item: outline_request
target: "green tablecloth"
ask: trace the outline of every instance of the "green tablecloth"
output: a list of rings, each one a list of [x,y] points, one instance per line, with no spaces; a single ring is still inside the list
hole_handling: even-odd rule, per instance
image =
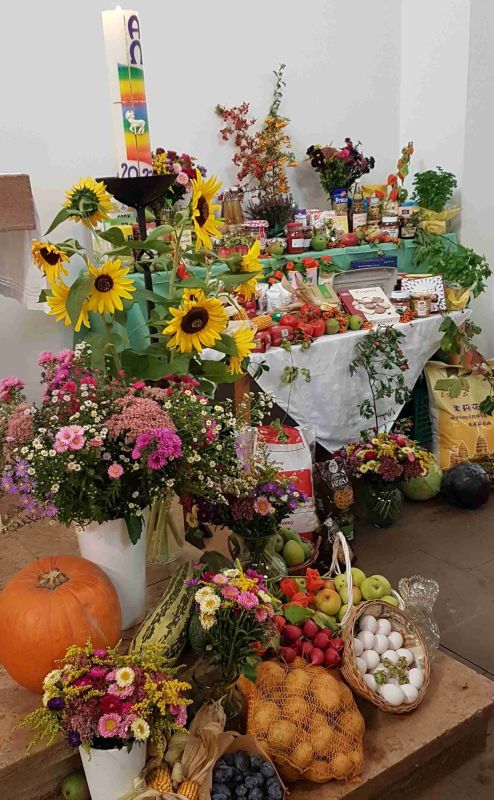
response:
[[[311,250],[300,255],[290,256],[291,260],[298,261],[306,257],[312,257],[317,258],[324,255],[331,256],[335,264],[343,269],[350,269],[351,260],[377,258],[377,248],[369,245],[362,245],[354,247],[336,248],[316,252]],[[400,246],[390,243],[383,243],[379,245],[379,250],[383,252],[385,256],[396,255],[398,259],[398,272],[417,273],[423,271],[413,263],[416,246],[413,240],[401,240]],[[445,236],[453,242],[457,241],[456,233],[450,233]],[[275,259],[266,259],[261,262],[267,265],[276,264]]]

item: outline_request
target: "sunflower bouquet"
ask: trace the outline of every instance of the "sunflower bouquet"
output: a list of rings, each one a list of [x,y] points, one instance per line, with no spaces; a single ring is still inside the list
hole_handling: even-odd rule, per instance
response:
[[[68,219],[80,222],[113,247],[101,256],[101,263],[95,264],[87,251],[74,238],[57,243],[46,240],[33,242],[32,251],[34,261],[47,277],[48,287],[40,299],[47,302],[50,314],[77,332],[84,331],[84,338],[91,344],[94,368],[110,367],[115,374],[121,369],[135,377],[156,380],[169,373],[190,374],[205,378],[211,384],[236,381],[243,373],[249,354],[254,348],[254,332],[247,320],[232,320],[231,316],[239,316],[236,295],[252,296],[262,269],[259,259],[261,245],[256,241],[246,254],[236,254],[228,259],[223,272],[212,275],[212,265],[217,259],[212,240],[222,237],[216,214],[220,206],[212,201],[222,184],[214,177],[206,179],[197,168],[192,179],[190,208],[175,213],[173,224],[160,226],[153,230],[136,252],[134,242],[127,242],[118,227],[101,232],[96,226],[109,215],[112,199],[102,183],[89,178],[82,180],[67,193],[66,203],[49,228],[49,232]],[[137,352],[131,348],[126,328],[128,313],[134,304],[143,301],[154,303],[154,308],[147,322],[154,338],[146,350]],[[169,273],[167,298],[139,287],[121,257],[136,257],[148,266],[153,265]],[[84,270],[70,287],[64,280],[67,275],[67,263],[74,255],[83,259]],[[216,350],[220,355],[217,361],[201,358],[204,348]],[[187,229],[195,234],[195,247],[189,249],[184,245]],[[188,276],[187,267],[193,274],[196,266],[202,267],[204,277]]]
[[[163,657],[160,646],[148,645],[137,653],[122,656],[116,648],[93,648],[90,641],[84,647],[70,646],[59,668],[51,671],[44,679],[42,707],[28,714],[21,726],[35,730],[31,746],[45,737],[52,743],[58,734],[62,733],[70,747],[105,749],[131,747],[136,743],[151,741],[162,756],[166,733],[183,729],[187,721],[187,707],[191,701],[185,696],[191,685],[177,679],[173,670]]]

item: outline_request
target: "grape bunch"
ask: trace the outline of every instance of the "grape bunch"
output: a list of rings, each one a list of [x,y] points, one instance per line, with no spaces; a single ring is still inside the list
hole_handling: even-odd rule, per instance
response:
[[[257,754],[250,754],[244,751],[225,754],[217,761],[213,771],[213,783],[211,793],[211,800],[264,800],[283,800],[283,790],[272,765]]]

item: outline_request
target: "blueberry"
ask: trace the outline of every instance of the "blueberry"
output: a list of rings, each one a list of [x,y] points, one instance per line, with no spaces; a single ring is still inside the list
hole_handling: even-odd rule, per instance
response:
[[[262,757],[256,754],[251,754],[250,757],[250,761],[251,767],[257,770],[260,770],[261,766],[265,763]]]
[[[265,778],[269,778],[275,776],[275,771],[272,765],[268,762],[264,762],[260,768],[260,772]]]
[[[225,765],[232,766],[234,763],[234,754],[230,753],[227,753],[223,755],[221,760],[222,760]]]
[[[264,783],[264,776],[257,772],[255,773],[250,772],[249,775],[250,783],[255,787],[259,787],[263,785]]]
[[[271,781],[268,786],[268,796],[269,800],[283,800],[283,793],[282,789],[280,785],[277,781]]]
[[[243,784],[236,786],[236,795],[235,795],[238,800],[243,800],[243,798],[247,798],[247,789],[244,784]]]
[[[246,774],[237,770],[235,773],[233,780],[235,784],[241,784],[245,781],[246,775]]]
[[[212,788],[212,792],[220,795],[227,800],[231,799],[231,791],[229,787],[225,784],[221,783],[213,783]]]
[[[234,762],[237,769],[242,772],[246,772],[249,768],[251,762],[250,762],[248,754],[242,751],[240,751],[234,754]]]
[[[249,800],[264,800],[264,793],[262,789],[257,787],[251,791],[249,796]]]

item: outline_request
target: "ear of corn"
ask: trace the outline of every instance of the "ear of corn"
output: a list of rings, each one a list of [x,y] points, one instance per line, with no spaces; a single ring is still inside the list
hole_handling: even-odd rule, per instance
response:
[[[154,789],[162,794],[172,791],[173,788],[169,769],[165,766],[162,766],[153,772],[147,784],[150,788]]]
[[[256,327],[258,331],[261,331],[270,328],[273,324],[271,316],[266,314],[262,315],[256,316],[251,319],[251,321]]]
[[[181,795],[188,800],[198,800],[199,794],[199,785],[193,781],[187,780],[182,782],[178,788],[177,793]]]

